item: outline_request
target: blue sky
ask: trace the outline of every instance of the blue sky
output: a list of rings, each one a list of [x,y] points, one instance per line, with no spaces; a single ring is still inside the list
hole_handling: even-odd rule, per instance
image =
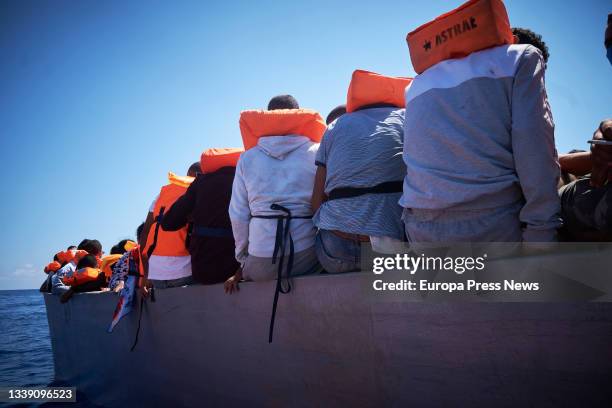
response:
[[[344,102],[351,73],[357,67],[390,75],[414,76],[405,40],[406,33],[434,17],[459,5],[460,1],[325,1],[291,2],[117,1],[5,0],[0,3],[0,159],[5,170],[3,202],[0,218],[0,289],[38,287],[44,277],[42,270],[55,252],[86,237],[100,239],[106,251],[122,238],[132,237],[169,171],[183,173],[205,148],[242,146],[237,122],[240,110],[264,107],[271,96],[281,93],[293,93],[303,107],[315,108],[325,116],[332,107]],[[607,13],[612,12],[611,1],[555,1],[507,0],[511,25],[529,27],[542,34],[551,52],[546,82],[555,120],[558,151],[584,147],[600,120],[612,116],[609,96],[612,89],[612,68],[605,57],[603,37]]]

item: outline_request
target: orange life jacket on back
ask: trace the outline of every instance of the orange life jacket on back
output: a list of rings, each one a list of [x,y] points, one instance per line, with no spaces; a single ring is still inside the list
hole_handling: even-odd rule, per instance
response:
[[[245,150],[249,149],[256,146],[259,138],[267,136],[298,135],[306,136],[314,142],[320,142],[326,129],[326,124],[322,117],[316,111],[308,109],[281,109],[272,111],[262,110],[250,110],[241,112],[239,123]]]
[[[211,148],[204,151],[201,155],[200,165],[201,169],[204,174],[211,173],[223,167],[235,167],[241,154],[245,151],[243,148]]]
[[[101,272],[100,269],[87,267],[68,273],[62,278],[62,282],[68,286],[77,286],[89,282],[97,280]]]
[[[412,80],[411,78],[395,77],[384,76],[376,73],[362,70],[354,70],[347,95],[347,101],[346,108],[348,113],[353,112],[362,107],[375,104],[389,104],[401,108],[405,107],[405,90]]]
[[[48,274],[48,273],[52,272],[56,272],[57,270],[61,269],[62,265],[58,262],[56,261],[54,261],[50,263],[44,268],[44,272]]]
[[[414,70],[420,74],[428,68],[442,61],[449,59],[462,58],[474,52],[488,48],[505,44],[514,44],[514,39],[505,7],[501,0],[470,0],[459,7],[419,27],[407,35],[407,41]]]
[[[112,268],[114,264],[116,264],[123,255],[124,254],[113,254],[103,257],[101,260],[100,268],[105,275],[106,279],[110,279],[110,278],[112,274]]]
[[[155,204],[153,214],[154,218],[154,222],[151,227],[147,239],[147,245],[143,253],[149,256],[153,255],[162,256],[188,256],[189,254],[185,244],[187,235],[187,226],[184,227],[177,231],[165,231],[159,226],[160,213],[163,218],[163,213],[168,211],[175,201],[185,193],[189,185],[193,182],[194,178],[186,176],[177,176],[173,173],[168,174],[169,183],[161,188],[159,196]]]

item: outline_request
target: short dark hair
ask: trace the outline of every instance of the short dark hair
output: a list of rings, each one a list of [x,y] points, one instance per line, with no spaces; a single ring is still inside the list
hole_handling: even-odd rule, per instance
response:
[[[550,55],[546,43],[543,41],[542,36],[536,33],[529,29],[517,27],[513,27],[512,30],[513,34],[518,38],[518,44],[528,44],[533,46],[540,50],[541,53],[545,62],[549,62],[548,61]]]
[[[189,168],[187,174],[188,176],[193,177],[202,172],[201,169],[200,162],[194,162]]]
[[[278,95],[272,98],[269,102],[268,106],[268,110],[289,109],[299,109],[299,105],[297,100],[291,95],[285,94],[287,95]]]
[[[87,268],[85,267],[95,268],[99,265],[95,256],[91,254],[87,255],[83,256],[79,261],[76,268],[78,269]]]
[[[102,253],[102,247],[101,243],[97,240],[84,239],[80,244],[79,244],[77,249],[86,251],[90,254],[95,255],[93,256],[101,255]]]
[[[328,125],[338,118],[346,113],[346,106],[345,104],[341,104],[332,109],[329,113],[326,119],[326,124]]]
[[[72,245],[68,247],[67,250],[68,251],[72,250],[76,250],[77,248],[77,246]]]
[[[111,248],[110,254],[112,255],[117,254],[123,254],[127,251],[125,251],[125,246],[129,239],[124,239],[122,240]]]

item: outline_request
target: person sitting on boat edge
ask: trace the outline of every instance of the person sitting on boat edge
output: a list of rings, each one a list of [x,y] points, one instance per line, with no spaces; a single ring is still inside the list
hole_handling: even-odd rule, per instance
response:
[[[567,240],[588,241],[612,241],[612,146],[597,144],[592,144],[589,152],[577,152],[559,156],[559,160],[562,170],[571,173],[579,178],[560,187],[559,192],[561,203],[561,215],[563,220],[562,237]],[[612,117],[601,122],[592,137],[593,141],[612,141]],[[604,38],[604,46],[607,50],[607,57],[612,65],[612,14],[609,13]]]
[[[45,266],[44,271],[47,275],[39,290],[40,292],[47,293],[51,293],[52,286],[51,282],[52,276],[68,262],[67,254],[71,254],[70,257],[71,258],[76,250],[76,246],[70,245],[65,251],[61,251],[55,254],[52,262]]]
[[[100,268],[103,272],[108,283],[111,277],[113,272],[113,268],[123,255],[128,251],[138,245],[135,241],[128,239],[123,239],[116,244],[111,248],[110,255],[103,256],[101,259]]]
[[[404,91],[410,80],[406,78],[394,78],[358,70],[353,73],[348,95],[347,112],[329,126],[322,139],[316,158],[317,171],[312,197],[312,207],[315,212],[313,222],[318,229],[315,244],[318,260],[327,272],[336,273],[360,270],[361,245],[371,243],[374,249],[380,251],[393,242],[400,243],[405,239],[401,215],[402,209],[397,202],[402,192],[402,181],[406,170],[402,159],[404,107]],[[395,96],[388,91],[395,90]]]
[[[68,290],[61,294],[60,301],[61,303],[65,303],[71,298],[74,293],[78,293],[98,291],[108,291],[105,275],[99,268],[99,259],[93,255],[87,254],[78,261],[75,272],[69,272],[64,276],[63,281],[68,284],[69,288]]]
[[[408,35],[410,53],[424,58],[411,58],[418,74],[406,92],[406,111],[404,131],[410,142],[405,142],[403,155],[407,170],[400,204],[404,207],[403,217],[408,242],[546,242],[556,240],[556,231],[560,224],[560,202],[556,192],[559,173],[554,137],[554,125],[545,87],[545,63],[542,53],[532,45],[516,44],[502,3],[498,2],[499,10],[490,13],[491,24],[480,24],[462,35],[462,41],[448,41],[436,46],[432,52],[423,52],[423,36],[442,28],[454,14],[458,19],[469,14],[474,3],[468,3],[445,15],[446,21],[435,20],[418,28]],[[434,54],[441,57],[424,65],[418,65]],[[439,83],[449,84],[440,88]],[[490,41],[485,46],[483,39]]]
[[[221,148],[217,149],[208,149],[201,154],[200,172],[184,194],[180,197],[176,201],[164,215],[161,226],[164,231],[177,231],[191,223],[191,235],[188,248],[191,256],[192,273],[194,281],[201,284],[209,284],[222,283],[236,272],[239,266],[234,256],[235,245],[228,211],[237,161],[243,151],[242,148]]]
[[[117,292],[122,290],[128,275],[132,274],[135,275],[141,275],[141,271],[145,270],[143,269],[140,263],[140,246],[136,245],[124,253],[118,261],[112,266],[112,273],[108,285],[110,291]],[[144,230],[144,222],[137,227],[136,234],[137,241],[140,241]]]
[[[164,185],[150,207],[147,215],[143,232],[139,245],[142,249],[141,255],[143,259],[145,277],[143,281],[143,286],[152,286],[156,288],[168,288],[182,286],[193,283],[191,260],[187,247],[188,226],[176,231],[163,231],[160,222],[175,201],[186,192],[188,186],[192,183],[199,168],[199,163],[194,163],[188,168],[187,177],[178,176],[172,173],[168,174],[168,184]]]
[[[315,167],[314,160],[325,125],[319,114],[311,110],[299,108],[297,101],[291,95],[280,95],[271,99],[267,111],[255,110],[241,112],[240,126],[245,149],[237,164],[229,210],[229,214],[236,246],[234,255],[242,267],[226,283],[225,288],[228,293],[233,292],[241,278],[256,281],[275,279],[279,272],[286,276],[289,266],[293,275],[301,275],[320,271],[314,248],[315,229],[312,220],[310,198],[314,182]],[[289,258],[293,261],[290,266]]]
[[[85,255],[89,254],[94,256],[98,260],[103,252],[101,243],[97,240],[84,239],[78,246],[76,251],[71,251],[72,256],[63,267],[54,274],[51,279],[52,293],[57,294],[62,294],[71,288],[68,285],[64,283],[63,279],[66,275],[74,273],[77,269],[77,264]]]

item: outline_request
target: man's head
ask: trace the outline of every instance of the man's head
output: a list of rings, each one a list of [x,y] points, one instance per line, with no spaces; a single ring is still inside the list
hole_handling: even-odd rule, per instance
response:
[[[605,31],[604,40],[604,46],[606,47],[607,51],[607,57],[610,63],[612,64],[612,13],[611,13],[609,14],[608,15],[607,22],[607,26]]]
[[[346,106],[347,105],[343,104],[339,105],[330,111],[326,119],[326,124],[328,125],[338,118],[346,113]]]
[[[289,95],[279,95],[272,98],[269,102],[268,106],[268,110],[289,109],[299,109],[299,105],[297,101],[293,96]]]
[[[67,250],[68,251],[73,250],[77,250],[77,246],[72,245],[68,247]]]
[[[86,255],[80,259],[77,265],[77,270],[80,269],[88,267],[91,268],[95,268],[99,265],[95,256],[91,254],[87,254],[89,255]]]
[[[95,240],[84,239],[78,246],[77,250],[84,250],[88,252],[90,254],[96,256],[101,256],[102,254],[102,247],[101,243],[97,240],[93,239]]]
[[[200,162],[195,162],[190,166],[188,170],[187,175],[191,177],[196,177],[196,175],[202,172],[201,169]]]
[[[542,54],[545,63],[547,63],[550,55],[546,43],[542,40],[542,36],[526,28],[514,27],[512,31],[515,38],[515,43],[520,44],[528,44],[533,46],[540,50]]]

